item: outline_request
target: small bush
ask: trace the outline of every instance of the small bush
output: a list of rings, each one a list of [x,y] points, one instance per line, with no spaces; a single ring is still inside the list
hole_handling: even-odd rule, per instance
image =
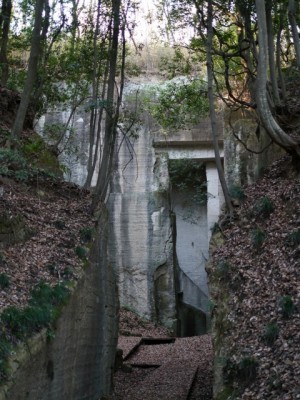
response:
[[[8,288],[10,284],[10,280],[8,276],[6,275],[8,274],[2,273],[0,275],[0,288],[3,289]]]
[[[31,298],[28,306],[22,309],[19,309],[13,306],[5,309],[0,316],[0,321],[3,327],[8,330],[11,336],[20,339],[26,338],[34,332],[38,331],[43,327],[49,326],[50,323],[55,319],[58,314],[57,308],[61,305],[65,303],[69,295],[69,291],[65,284],[60,283],[53,287],[43,282],[34,288],[31,293]]]
[[[67,288],[65,283],[59,283],[55,286],[53,288],[45,282],[42,282],[36,286],[31,293],[31,298],[29,302],[30,305],[45,306],[49,304],[53,306],[57,306],[65,303],[69,295],[69,289]]]
[[[244,190],[239,186],[237,185],[232,185],[229,190],[229,193],[232,198],[239,200],[244,200],[246,197]]]
[[[231,384],[235,381],[240,381],[244,383],[249,383],[255,380],[257,373],[258,366],[258,362],[254,358],[250,357],[245,357],[237,363],[229,359],[226,362],[223,368],[224,380],[225,384]]]
[[[299,245],[300,243],[300,230],[298,230],[293,232],[292,232],[288,234],[285,241],[288,246],[294,247]]]
[[[277,324],[273,323],[269,323],[266,327],[263,336],[263,338],[267,345],[272,345],[278,337],[279,333],[279,328]]]
[[[287,319],[291,317],[295,310],[295,306],[291,297],[292,296],[283,296],[279,301],[279,303],[283,317]]]
[[[72,278],[74,274],[72,268],[68,267],[65,267],[62,273],[62,277],[67,280],[70,280]]]
[[[53,223],[56,228],[62,230],[65,228],[65,222],[62,220],[55,220],[57,221],[53,221],[55,222]]]
[[[0,341],[0,384],[4,381],[7,376],[8,372],[8,363],[7,361],[11,351],[11,346],[9,342],[5,336],[1,334]]]
[[[231,266],[227,261],[223,260],[222,260],[220,261],[219,261],[216,267],[216,274],[218,278],[224,279],[228,278],[231,267]]]
[[[87,254],[87,250],[84,247],[78,246],[75,248],[75,252],[78,257],[83,260],[86,259]]]
[[[2,148],[0,151],[0,174],[10,177],[14,178],[19,181],[27,181],[30,176],[30,171],[27,162],[23,156],[19,152],[15,150]]]
[[[87,243],[91,241],[93,237],[94,231],[94,229],[90,227],[85,227],[80,230],[80,239],[83,243]]]
[[[254,204],[254,212],[256,216],[260,216],[267,219],[274,210],[275,209],[273,203],[269,197],[266,196],[261,198]]]
[[[266,238],[266,233],[260,229],[259,228],[254,230],[251,233],[251,239],[253,246],[259,249],[261,248]]]
[[[238,367],[238,378],[243,381],[246,382],[251,382],[255,380],[257,374],[258,364],[258,363],[254,358],[250,357],[245,357],[239,362]]]

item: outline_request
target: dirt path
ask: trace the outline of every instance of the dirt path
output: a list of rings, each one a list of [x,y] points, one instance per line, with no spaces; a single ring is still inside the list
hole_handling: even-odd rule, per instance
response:
[[[201,336],[184,338],[158,337],[153,339],[142,337],[130,337],[120,336],[118,347],[123,350],[123,367],[116,372],[114,378],[114,392],[112,400],[212,400],[212,347],[210,334]]]

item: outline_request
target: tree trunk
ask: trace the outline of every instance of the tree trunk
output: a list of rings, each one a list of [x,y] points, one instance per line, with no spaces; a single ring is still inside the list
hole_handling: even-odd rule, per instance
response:
[[[265,0],[256,0],[256,5],[258,28],[259,38],[259,59],[257,77],[256,95],[257,105],[257,112],[260,118],[262,124],[273,141],[283,148],[292,155],[298,158],[300,157],[300,142],[286,134],[278,124],[271,112],[268,101],[267,90],[267,73],[269,65],[268,60],[268,47],[267,28],[266,19]]]
[[[296,19],[296,5],[295,0],[289,0],[288,5],[288,12],[289,22],[291,26],[292,36],[295,50],[297,66],[300,72],[300,43],[298,29]]]
[[[1,14],[2,19],[1,23],[2,31],[1,44],[0,55],[1,77],[1,86],[6,86],[8,78],[9,72],[9,68],[7,56],[7,51],[8,37],[10,26],[11,15],[12,7],[12,0],[3,0]]]
[[[12,130],[12,136],[17,139],[21,134],[30,99],[30,96],[33,90],[34,85],[36,78],[38,66],[40,51],[40,43],[42,23],[42,15],[44,8],[45,0],[37,0],[35,7],[35,17],[31,43],[31,48],[29,60],[28,71],[22,95],[21,96],[21,102],[19,106]]]
[[[280,98],[276,74],[275,52],[274,41],[274,36],[272,16],[272,5],[270,1],[267,1],[266,12],[267,29],[268,35],[267,34],[268,40],[269,61],[270,69],[270,74],[272,90],[272,99],[275,107],[279,107],[281,103]]]
[[[117,130],[116,132],[117,124],[117,114],[114,108],[114,102],[115,82],[117,67],[117,60],[119,39],[120,21],[120,14],[121,0],[113,0],[112,4],[113,18],[113,32],[109,60],[110,58],[107,92],[107,110],[105,118],[105,127],[103,151],[95,192],[94,200],[92,206],[92,210],[93,212],[99,200],[103,202],[106,200],[113,162],[116,138]]]
[[[219,178],[222,188],[225,199],[226,206],[231,218],[233,215],[233,208],[231,200],[225,178],[222,164],[220,154],[217,134],[216,125],[216,115],[214,103],[213,82],[212,57],[213,28],[213,9],[212,0],[208,1],[207,16],[207,68],[208,90],[209,107],[210,111],[211,128],[213,145],[214,146],[215,160],[218,172]]]

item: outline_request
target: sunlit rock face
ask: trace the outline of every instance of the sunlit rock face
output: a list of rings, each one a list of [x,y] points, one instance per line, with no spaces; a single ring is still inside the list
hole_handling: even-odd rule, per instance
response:
[[[139,129],[139,137],[134,144],[134,151],[123,143],[119,151],[117,171],[114,176],[109,199],[109,206],[111,222],[110,251],[111,263],[117,272],[120,301],[122,305],[133,309],[146,318],[156,319],[172,328],[175,318],[175,297],[173,263],[173,248],[171,227],[169,215],[168,190],[168,174],[166,162],[162,159],[156,159],[152,143],[150,127],[146,124]]]
[[[66,181],[70,181],[82,186],[84,185],[87,175],[87,166],[89,142],[89,134],[90,116],[82,107],[74,114],[66,134],[65,140],[60,145],[60,149],[59,160],[64,167],[64,178]],[[54,110],[43,116],[37,121],[36,129],[46,140],[51,145],[57,143],[60,132],[62,132],[70,117],[70,110]],[[53,132],[52,137],[49,131]]]

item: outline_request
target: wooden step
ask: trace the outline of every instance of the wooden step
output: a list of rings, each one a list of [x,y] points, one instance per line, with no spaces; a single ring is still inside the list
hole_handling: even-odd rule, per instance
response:
[[[128,392],[124,394],[124,400],[186,400],[187,398],[197,371],[198,365],[194,363],[193,364],[187,360],[183,360],[180,362],[169,362],[156,369],[143,380],[138,386],[131,388]]]

